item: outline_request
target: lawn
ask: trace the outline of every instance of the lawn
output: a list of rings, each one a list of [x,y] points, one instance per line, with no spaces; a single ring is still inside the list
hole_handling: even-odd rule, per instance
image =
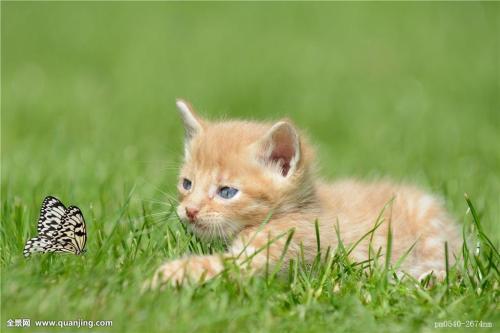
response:
[[[436,326],[458,324],[467,332],[497,330],[500,325],[498,255],[500,236],[500,6],[496,3],[467,2],[459,3],[303,3],[9,2],[1,2],[1,307],[1,331],[22,331],[6,327],[8,319],[31,319],[31,330],[43,332],[78,332],[78,328],[34,328],[34,320],[113,320],[112,327],[92,329],[105,332],[304,332],[434,331]],[[391,267],[378,267],[368,273],[343,257],[340,249],[331,265],[296,266],[286,276],[250,278],[226,274],[202,286],[140,294],[141,284],[161,262],[187,254],[221,250],[220,244],[203,244],[184,231],[167,199],[176,192],[177,169],[182,153],[182,128],[174,103],[176,97],[189,98],[201,114],[211,119],[238,118],[269,120],[288,117],[306,131],[317,146],[322,176],[328,179],[351,177],[370,179],[385,177],[414,183],[441,195],[474,247],[466,261],[450,269],[448,282],[431,288],[389,278]],[[83,256],[45,255],[25,260],[21,254],[26,240],[35,235],[40,205],[45,195],[55,195],[65,203],[79,205],[86,218],[88,230],[87,252]],[[479,225],[481,229],[479,255],[474,255]],[[469,209],[463,193],[467,193],[475,209]],[[463,328],[467,325],[489,325],[493,328]]]

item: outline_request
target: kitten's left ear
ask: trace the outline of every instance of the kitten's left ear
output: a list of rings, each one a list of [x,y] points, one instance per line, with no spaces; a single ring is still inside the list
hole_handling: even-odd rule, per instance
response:
[[[203,129],[203,121],[196,114],[193,108],[190,103],[186,101],[181,99],[176,99],[176,105],[181,115],[184,125],[185,131],[185,135],[186,143],[190,141],[193,137],[200,133]]]
[[[296,130],[290,122],[286,121],[279,121],[271,127],[271,128],[258,143],[258,157],[265,165],[275,168],[284,178],[294,173],[301,158],[300,139]]]

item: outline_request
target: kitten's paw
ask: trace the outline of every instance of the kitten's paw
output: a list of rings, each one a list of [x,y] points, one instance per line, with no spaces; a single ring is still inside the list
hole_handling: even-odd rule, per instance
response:
[[[224,267],[220,258],[216,256],[193,256],[168,262],[159,267],[156,271],[151,281],[145,283],[147,289],[155,289],[163,287],[167,285],[177,286],[189,283],[198,284],[212,278],[222,271]]]
[[[182,260],[176,260],[164,264],[158,268],[153,278],[152,283],[152,287],[156,288],[167,283],[173,286],[180,285],[186,280],[185,272],[187,263]]]
[[[142,287],[142,293],[148,290],[163,289],[166,285],[175,286],[182,285],[185,281],[185,275],[186,263],[182,260],[173,260],[175,261],[168,262],[160,266],[155,272],[152,279],[145,281]]]

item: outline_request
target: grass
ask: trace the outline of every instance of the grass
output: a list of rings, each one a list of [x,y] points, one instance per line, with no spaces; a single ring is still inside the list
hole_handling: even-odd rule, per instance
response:
[[[2,118],[1,228],[1,326],[3,331],[9,318],[29,318],[33,320],[113,320],[113,327],[96,329],[105,332],[281,332],[433,331],[437,322],[475,320],[500,325],[498,257],[500,202],[500,138],[498,38],[499,6],[495,3],[161,3],[1,2]],[[334,179],[349,176],[368,178],[388,177],[415,183],[441,195],[471,241],[462,248],[466,258],[456,267],[450,267],[446,282],[427,289],[410,280],[395,282],[391,277],[394,267],[388,263],[352,263],[345,254],[350,250],[341,246],[307,266],[297,259],[284,276],[270,272],[255,279],[228,273],[203,286],[139,294],[140,285],[162,261],[191,253],[208,253],[222,249],[219,244],[203,244],[185,232],[173,214],[167,198],[175,193],[176,170],[182,151],[182,129],[173,104],[175,97],[189,98],[202,114],[212,118],[293,119],[316,142],[323,176]],[[44,196],[51,194],[82,208],[88,224],[89,242],[85,256],[45,255],[26,260],[21,256],[25,241],[35,234],[39,207]],[[466,331],[494,331],[490,329],[471,328]],[[481,249],[476,256],[476,239]]]

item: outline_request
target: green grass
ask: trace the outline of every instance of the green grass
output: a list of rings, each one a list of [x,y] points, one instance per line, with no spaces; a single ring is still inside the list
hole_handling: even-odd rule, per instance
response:
[[[113,320],[113,327],[99,329],[104,332],[306,332],[433,331],[436,322],[478,320],[500,326],[498,258],[500,227],[500,195],[499,4],[489,3],[116,3],[1,2],[2,161],[1,184],[1,327],[6,332],[6,319],[27,318],[33,320]],[[182,151],[182,128],[173,104],[176,97],[189,98],[202,114],[212,118],[248,118],[266,120],[288,117],[309,133],[317,147],[323,176],[333,179],[348,176],[364,178],[386,177],[412,182],[441,195],[468,237],[480,239],[481,253],[475,257],[475,241],[465,250],[467,260],[452,268],[446,282],[433,288],[417,287],[413,281],[394,282],[390,277],[393,267],[382,262],[363,273],[361,266],[348,261],[341,246],[332,257],[323,254],[312,267],[296,261],[285,276],[246,277],[228,273],[203,286],[140,294],[141,284],[162,261],[190,253],[218,251],[219,244],[202,244],[185,232],[172,213],[165,193],[175,194],[176,170]],[[21,256],[25,240],[35,234],[40,202],[49,193],[82,208],[88,224],[88,251],[84,256],[45,255],[26,260]],[[471,212],[463,192],[470,196]],[[53,328],[60,332],[81,330]],[[466,330],[486,332],[495,328]]]

